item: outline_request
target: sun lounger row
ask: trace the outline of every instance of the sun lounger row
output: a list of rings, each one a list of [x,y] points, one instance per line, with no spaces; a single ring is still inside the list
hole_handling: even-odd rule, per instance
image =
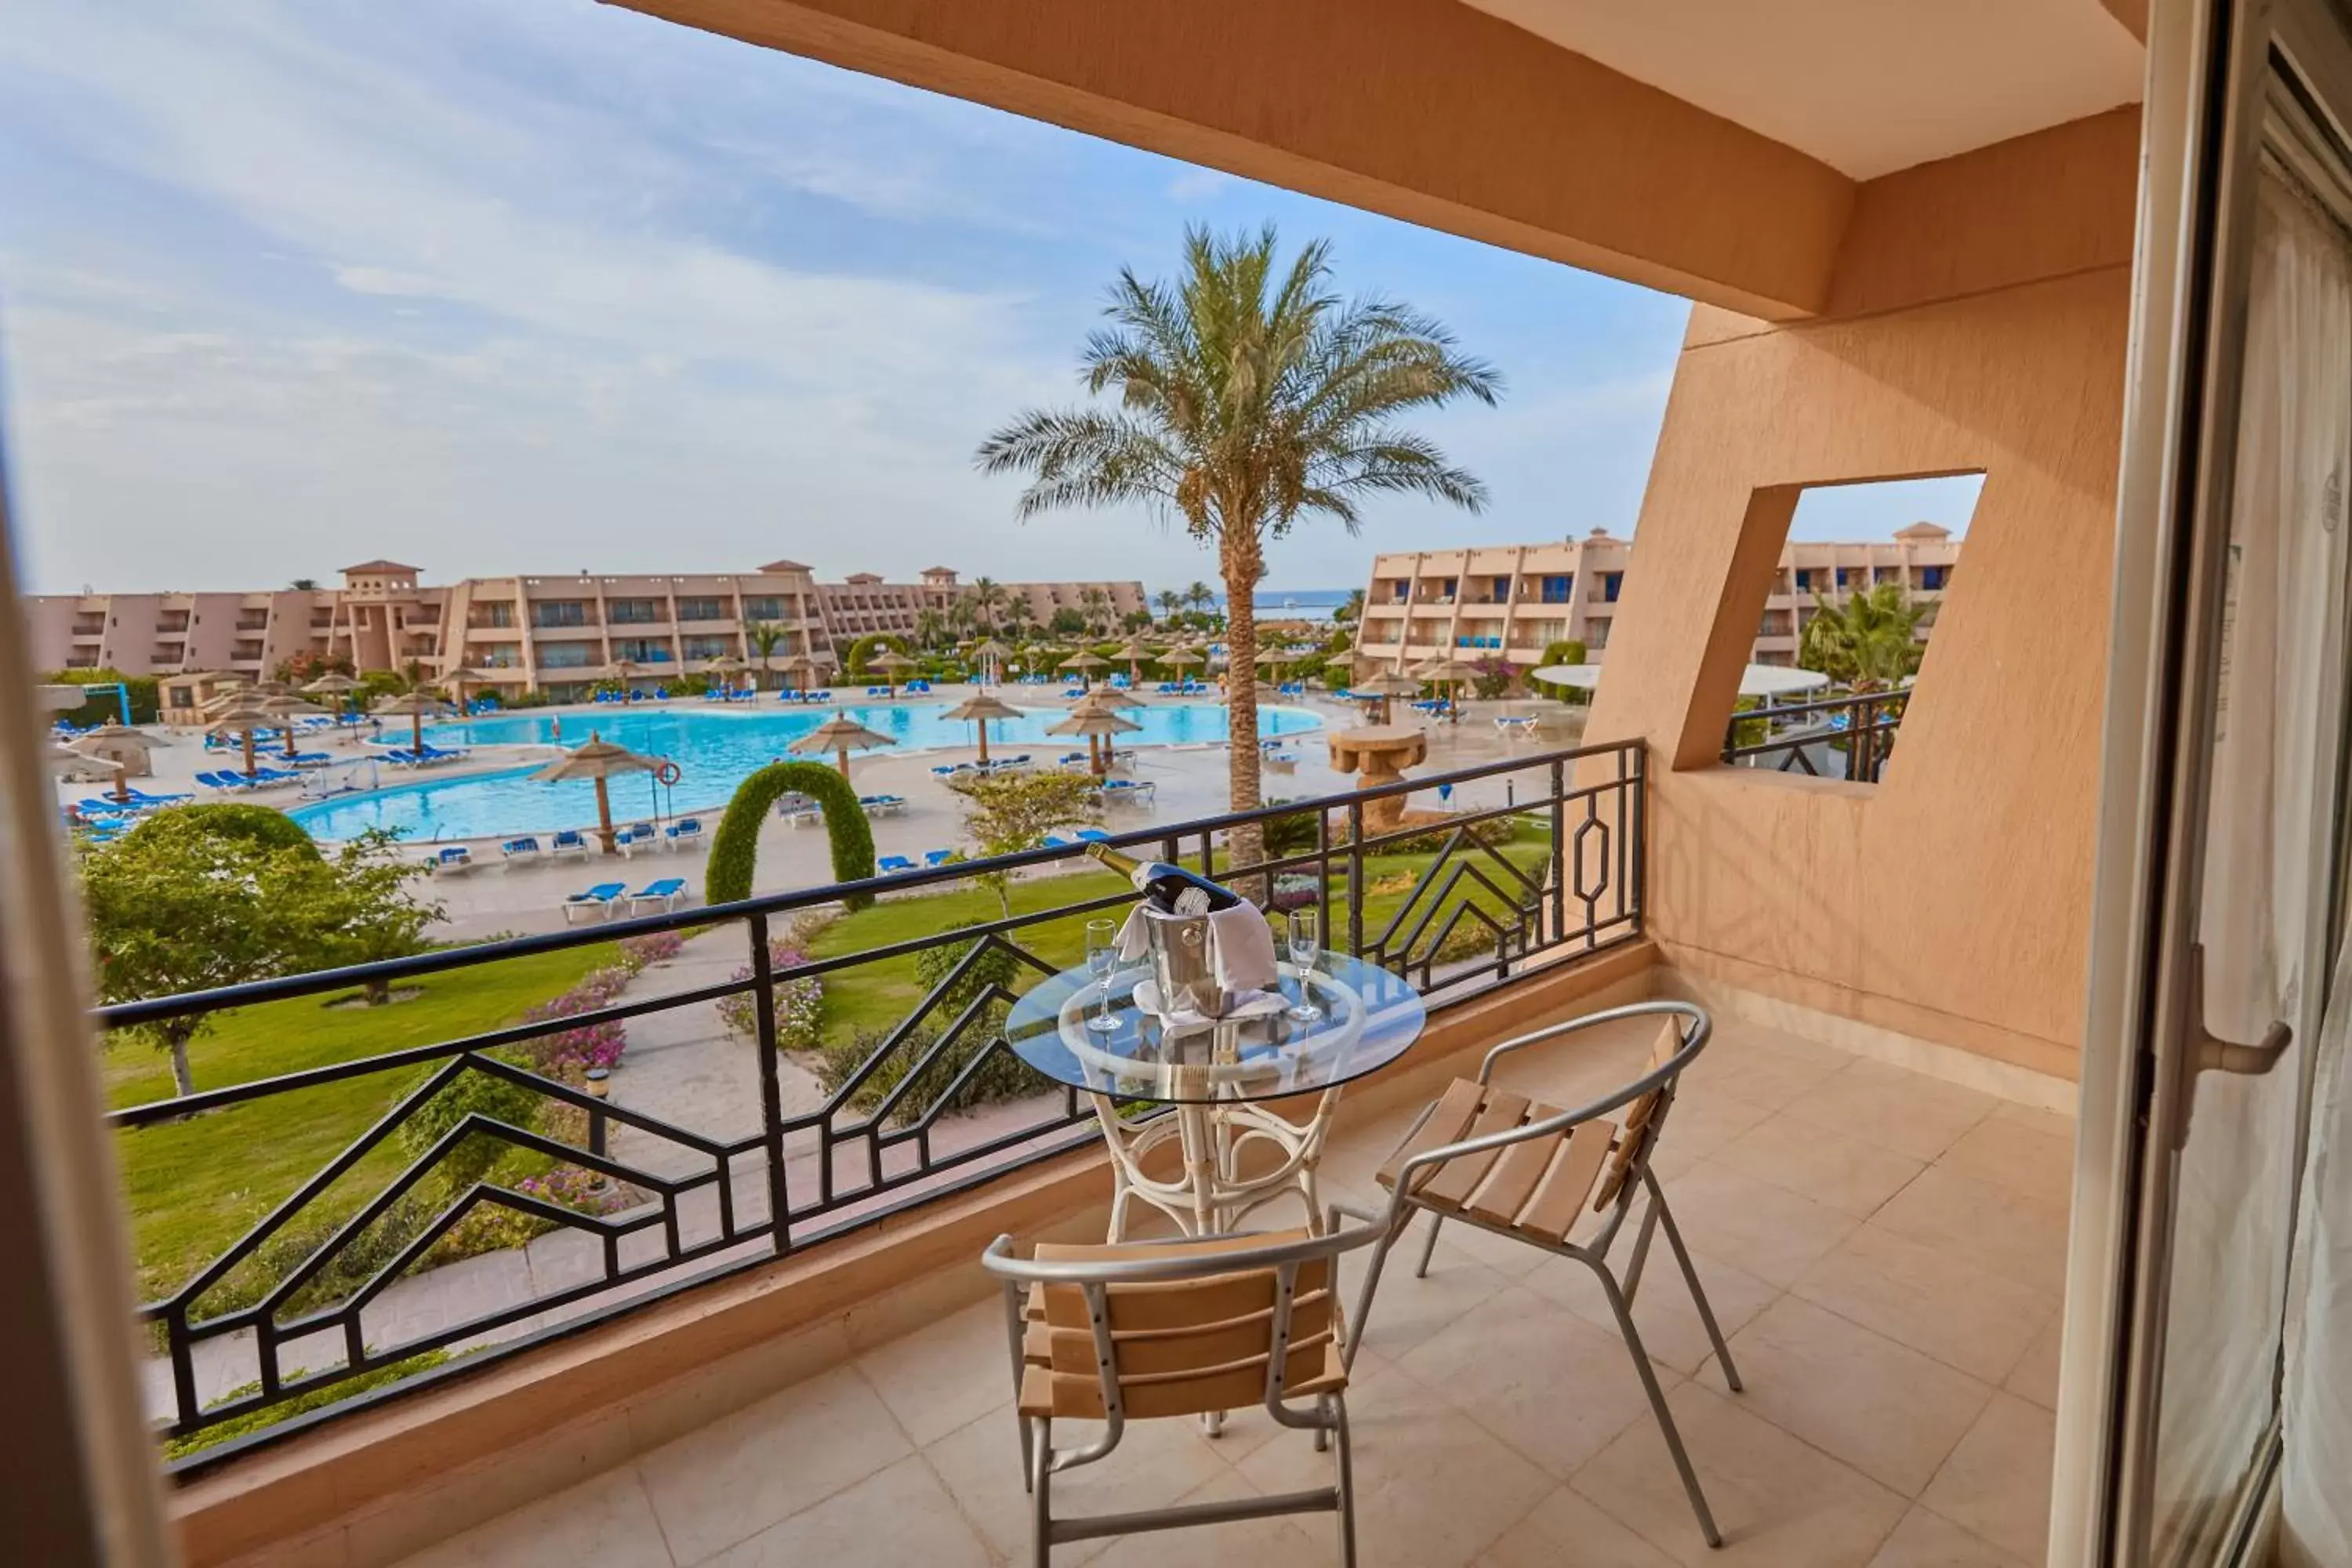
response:
[[[1149,781],[1130,781],[1116,779],[1106,779],[1101,783],[1100,789],[1104,801],[1134,804],[1156,796],[1156,783]]]
[[[395,747],[384,749],[382,759],[391,765],[398,767],[424,767],[440,765],[466,759],[471,753],[467,748],[441,749],[428,744],[419,749]]]
[[[869,817],[898,815],[904,811],[908,804],[905,797],[893,794],[860,795],[859,804]]]
[[[1022,770],[1034,765],[1034,759],[1031,753],[1021,753],[1011,756],[992,759],[989,763],[967,762],[935,765],[929,769],[931,775],[944,779],[966,773],[984,774]]]
[[[586,859],[592,847],[587,834],[583,830],[565,829],[548,835],[543,843],[541,836],[528,835],[503,841],[499,847],[507,864],[531,863],[543,858],[552,859],[572,857]]]
[[[625,905],[630,914],[640,912],[639,905],[657,905],[664,910],[673,910],[688,896],[683,878],[667,878],[653,881],[633,894],[623,882],[603,882],[567,897],[562,906],[568,924],[574,922],[575,916],[584,911],[593,911],[608,921],[616,908]]]
[[[1066,848],[1091,842],[1106,842],[1112,837],[1102,829],[1089,827],[1076,830],[1075,837],[1065,837],[1059,835],[1048,834],[1042,840],[1043,847],[1052,848]]]
[[[825,689],[803,692],[793,689],[784,689],[778,692],[778,701],[787,703],[826,703],[833,700],[834,693],[829,689]]]
[[[301,784],[302,776],[299,772],[257,764],[251,773],[224,770],[203,771],[194,774],[194,782],[211,790],[225,793],[257,792],[294,786]]]
[[[890,855],[879,858],[877,863],[877,872],[884,874],[898,874],[913,871],[918,868],[918,861],[906,856]],[[935,868],[945,865],[959,858],[960,852],[953,849],[933,849],[924,853],[920,864],[922,868]]]
[[[1191,696],[1205,695],[1210,689],[1203,683],[1189,680],[1181,682],[1160,682],[1154,688],[1158,695]]]

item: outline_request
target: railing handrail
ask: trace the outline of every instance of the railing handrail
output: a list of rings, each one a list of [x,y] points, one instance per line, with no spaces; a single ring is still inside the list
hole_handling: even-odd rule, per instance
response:
[[[1912,690],[1910,687],[1897,687],[1869,692],[1846,694],[1799,703],[1772,706],[1736,712],[1732,715],[1731,725],[1762,720],[1767,721],[1815,712],[1843,710],[1866,704],[1882,704],[1908,700]]]
[[[902,872],[588,926],[435,949],[427,952],[101,1006],[91,1015],[101,1028],[114,1029],[235,1006],[250,1005],[441,973],[478,963],[598,945],[628,937],[687,930],[756,915],[790,914],[861,895],[908,891],[1000,871],[1011,871],[1073,858],[1068,847],[1043,847],[1003,856],[958,861]],[[1102,841],[1113,847],[1167,840],[1429,790],[1542,765],[1617,754],[1640,742],[1615,742],[1538,752],[1360,791],[1342,792],[1115,833]],[[1280,868],[1250,868],[1270,874]]]

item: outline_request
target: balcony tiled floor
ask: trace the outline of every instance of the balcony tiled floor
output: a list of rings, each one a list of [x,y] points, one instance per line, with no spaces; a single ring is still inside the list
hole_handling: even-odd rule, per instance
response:
[[[2042,1561],[2071,1126],[2067,1120],[1751,1026],[1726,1022],[1669,1122],[1657,1162],[1747,1384],[1728,1394],[1663,1247],[1636,1312],[1727,1540],[1719,1554],[1706,1549],[1603,1303],[1580,1268],[1461,1226],[1448,1227],[1427,1280],[1391,1269],[1372,1315],[1352,1388],[1362,1561],[1371,1568],[1745,1565],[2001,1568]],[[772,1568],[861,1563],[958,1568],[1026,1562],[1026,1529],[998,1307],[991,1300],[718,1420],[632,1462],[408,1559],[405,1568]],[[1056,1480],[1061,1511],[1128,1509],[1323,1484],[1328,1461],[1257,1413],[1239,1413],[1213,1441],[1185,1422],[1138,1423],[1111,1458]],[[1337,1561],[1332,1521],[1309,1516],[1060,1547],[1055,1563],[1273,1565]],[[1507,1068],[1506,1079],[1552,1101],[1622,1077],[1641,1048],[1629,1036]],[[1406,1116],[1399,1111],[1336,1139],[1325,1168],[1334,1187],[1360,1194]]]

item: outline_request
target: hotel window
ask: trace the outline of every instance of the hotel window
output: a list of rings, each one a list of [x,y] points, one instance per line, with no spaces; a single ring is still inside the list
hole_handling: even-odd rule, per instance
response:
[[[545,601],[532,606],[532,623],[537,627],[577,627],[587,624],[584,603],[581,601]]]
[[[1811,568],[1796,568],[1794,574],[1795,585],[1798,592],[1807,592],[1811,590],[1813,574]]]
[[[783,602],[780,597],[751,597],[743,600],[743,616],[747,620],[779,621],[784,619]]]
[[[1835,569],[1835,579],[1836,586],[1842,589],[1849,586],[1850,577],[1850,570],[1843,565]]]
[[[1500,603],[1507,601],[1510,595],[1510,578],[1507,575],[1496,575],[1491,580],[1491,595],[1494,602]]]
[[[611,624],[651,624],[661,619],[658,600],[641,599],[615,599],[608,602],[608,616]]]
[[[1620,596],[1623,574],[1620,572],[1607,572],[1602,574],[1603,601],[1612,603],[1617,602]]]
[[[540,650],[538,663],[541,668],[550,669],[584,668],[595,662],[593,645],[584,642],[551,645]]]
[[[1573,579],[1572,574],[1544,575],[1541,585],[1541,601],[1546,604],[1564,604],[1571,602]]]
[[[672,653],[667,642],[641,638],[614,641],[613,646],[614,658],[643,663],[667,663],[672,660]]]
[[[1921,568],[1921,589],[1928,591],[1938,591],[1946,587],[1948,568],[1941,565],[1929,565]]]
[[[689,660],[703,660],[715,659],[725,656],[730,652],[729,638],[719,636],[689,637],[683,640],[684,657]]]
[[[477,605],[473,609],[473,625],[479,627],[496,629],[510,628],[515,625],[514,607],[510,602],[494,602]]]
[[[728,618],[723,601],[714,597],[680,598],[677,602],[677,618],[682,621],[715,621]]]

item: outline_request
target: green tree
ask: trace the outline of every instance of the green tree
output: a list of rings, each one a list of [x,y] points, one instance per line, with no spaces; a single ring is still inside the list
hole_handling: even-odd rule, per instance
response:
[[[1333,611],[1332,618],[1334,622],[1346,624],[1358,622],[1360,618],[1366,605],[1366,592],[1361,588],[1351,590],[1344,602]]]
[[[997,624],[999,611],[1004,606],[1007,597],[1005,589],[992,578],[984,575],[974,579],[969,599],[973,606],[976,623],[982,630],[993,630]]]
[[[1196,614],[1204,613],[1215,603],[1215,592],[1203,581],[1196,580],[1185,590],[1184,597],[1187,606]]]
[[[747,648],[757,661],[763,685],[771,672],[771,660],[777,650],[784,642],[788,634],[783,626],[776,623],[755,619],[746,622],[743,631]]]
[[[316,579],[309,577],[298,577],[291,580],[289,585],[291,591],[303,592],[316,592],[320,585]]]
[[[191,807],[163,811],[111,845],[81,845],[77,860],[94,950],[100,998],[110,1003],[172,995],[324,968],[411,951],[441,909],[411,897],[405,887],[424,868],[394,859],[386,835],[366,835],[330,859],[307,841],[298,845],[251,832],[250,824]],[[212,1022],[207,1015],[134,1026],[171,1057],[176,1094],[194,1092],[187,1047]]]
[[[1856,690],[1892,687],[1917,670],[1924,651],[1916,633],[1932,619],[1932,606],[1912,603],[1901,584],[1889,581],[1819,605],[1801,629],[1797,663]]]
[[[1228,683],[1230,805],[1238,811],[1259,804],[1259,752],[1253,666],[1258,650],[1252,592],[1263,574],[1265,546],[1307,518],[1324,517],[1357,532],[1367,497],[1401,492],[1444,500],[1475,512],[1486,500],[1481,480],[1447,462],[1434,442],[1396,423],[1398,416],[1469,397],[1493,404],[1502,383],[1493,367],[1461,353],[1441,322],[1379,296],[1345,300],[1331,290],[1328,243],[1312,242],[1281,268],[1271,226],[1252,236],[1190,229],[1177,281],[1148,283],[1124,269],[1110,291],[1107,318],[1082,351],[1083,381],[1090,395],[1117,394],[1118,406],[1031,411],[987,438],[977,454],[983,471],[1033,475],[1017,506],[1024,519],[1059,508],[1142,504],[1180,518],[1197,542],[1216,547],[1225,587],[1229,665],[1241,678]],[[1255,826],[1232,833],[1234,863],[1252,865],[1263,857]]]
[[[1056,638],[1072,638],[1086,635],[1089,628],[1085,616],[1076,608],[1066,607],[1055,610],[1047,626],[1049,633]]]
[[[927,606],[918,614],[915,623],[915,639],[918,647],[927,652],[938,649],[945,640],[946,622],[938,608]]]
[[[1097,825],[1100,820],[1099,793],[1089,776],[1058,772],[1002,773],[989,776],[959,775],[949,786],[962,798],[963,828],[983,858],[1014,854],[1039,847],[1047,834],[1060,828]],[[1000,871],[973,877],[997,895],[1004,918],[1010,919],[1009,874]]]
[[[1162,589],[1156,596],[1156,602],[1160,609],[1162,620],[1172,626],[1178,613],[1184,607],[1185,602],[1184,596],[1171,589]]]
[[[1538,658],[1538,668],[1558,665],[1580,666],[1588,661],[1588,650],[1585,643],[1578,639],[1562,639],[1547,644]],[[1563,702],[1572,706],[1590,702],[1590,692],[1580,688],[1540,682],[1536,683]]]

